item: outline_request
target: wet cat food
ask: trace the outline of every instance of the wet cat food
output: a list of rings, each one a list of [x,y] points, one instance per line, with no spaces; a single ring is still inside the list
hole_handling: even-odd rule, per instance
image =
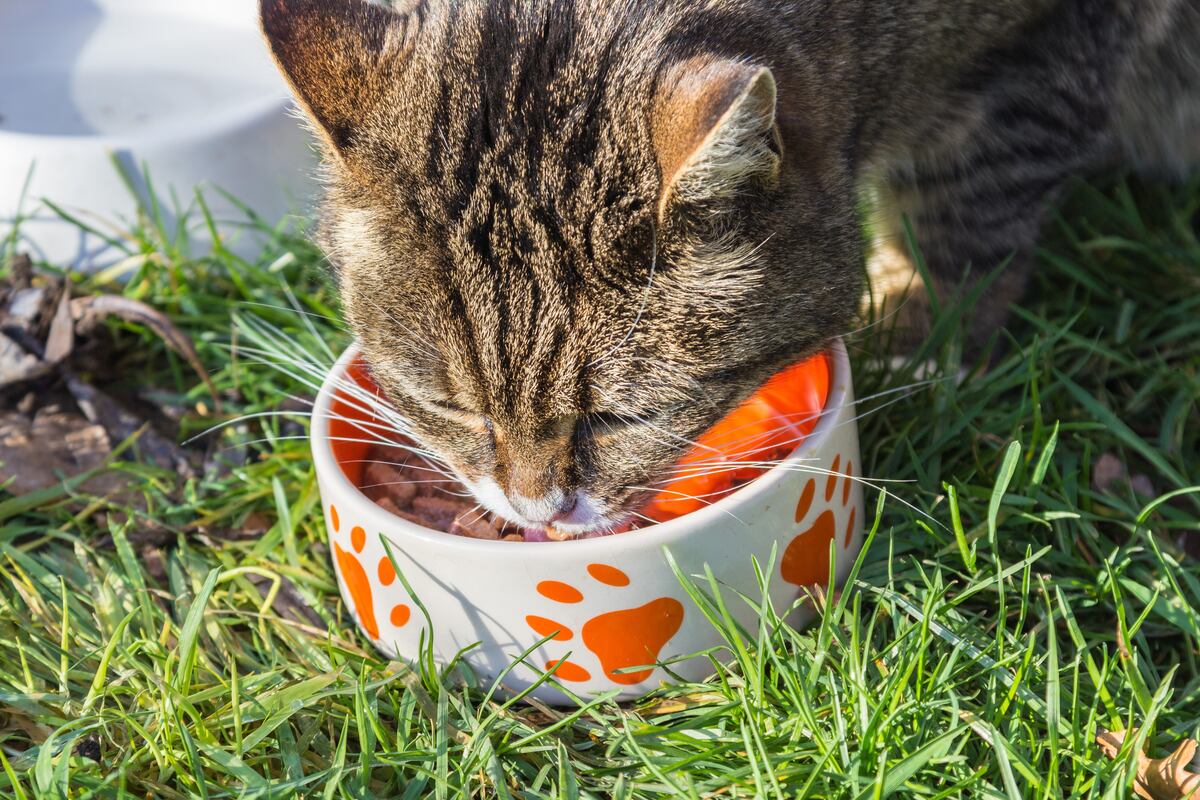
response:
[[[437,471],[423,459],[401,446],[373,444],[365,451],[359,487],[364,494],[378,505],[393,514],[424,527],[478,539],[518,541],[525,539],[519,529],[480,507],[462,484]]]

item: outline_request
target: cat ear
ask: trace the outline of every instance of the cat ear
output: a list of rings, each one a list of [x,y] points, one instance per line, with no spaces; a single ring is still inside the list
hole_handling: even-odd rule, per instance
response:
[[[358,0],[260,0],[260,16],[262,29],[277,65],[288,81],[303,108],[335,152],[339,152],[351,141],[356,125],[383,94],[387,77],[385,63],[401,51],[406,32],[406,18],[383,7]]]
[[[733,61],[700,62],[689,59],[669,69],[660,82],[652,123],[652,134],[663,181],[658,214],[661,220],[672,203],[707,203],[732,198],[757,181],[770,183],[777,179],[781,160],[781,142],[776,122],[776,84],[769,68]]]

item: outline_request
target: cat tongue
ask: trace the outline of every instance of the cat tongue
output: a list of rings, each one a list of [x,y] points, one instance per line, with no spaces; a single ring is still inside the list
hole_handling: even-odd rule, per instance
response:
[[[551,541],[545,529],[536,528],[520,528],[526,542],[542,542]]]
[[[538,528],[521,528],[521,532],[526,542],[564,541],[570,539],[586,539],[599,537],[608,534],[603,531],[588,531],[573,535],[561,535],[558,539],[551,535],[547,530]],[[624,532],[631,529],[631,526],[627,527],[623,527],[608,533],[617,533]]]

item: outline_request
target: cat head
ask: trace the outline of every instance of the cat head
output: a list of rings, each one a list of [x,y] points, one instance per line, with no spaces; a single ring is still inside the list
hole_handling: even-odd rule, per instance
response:
[[[334,269],[346,315],[377,382],[423,443],[442,457],[487,508],[517,523],[579,532],[617,526],[649,496],[662,473],[707,429],[774,373],[844,332],[859,293],[859,239],[847,170],[803,141],[811,123],[778,112],[786,88],[763,62],[681,33],[677,20],[655,17],[652,3],[615,0],[533,0],[415,3],[395,11],[353,0],[262,0],[262,19],[269,46],[323,145],[327,190],[318,237]]]

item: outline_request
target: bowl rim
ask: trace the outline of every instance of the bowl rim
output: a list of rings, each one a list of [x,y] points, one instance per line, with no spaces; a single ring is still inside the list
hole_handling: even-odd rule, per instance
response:
[[[321,483],[337,497],[322,495],[322,506],[338,505],[341,519],[368,520],[397,545],[400,537],[416,539],[430,546],[453,550],[493,554],[500,551],[518,555],[532,547],[540,547],[539,556],[548,555],[555,547],[562,555],[568,551],[572,557],[598,557],[631,548],[656,549],[710,529],[712,522],[730,518],[731,510],[751,503],[761,495],[771,491],[789,472],[785,467],[811,461],[808,454],[824,445],[835,428],[848,422],[840,420],[851,387],[849,357],[843,341],[837,337],[824,349],[830,356],[830,387],[825,406],[814,429],[788,457],[751,482],[711,504],[682,516],[622,534],[607,535],[575,540],[517,543],[457,536],[424,527],[394,515],[377,505],[347,478],[333,454],[329,436],[330,408],[335,392],[334,377],[344,373],[348,365],[360,353],[357,344],[351,344],[337,360],[321,385],[311,411],[309,437],[315,468]],[[354,504],[353,510],[344,504],[348,501]]]
[[[253,127],[263,119],[279,113],[294,105],[289,91],[281,78],[278,86],[234,105],[222,106],[214,113],[196,114],[182,118],[182,122],[154,128],[151,133],[135,132],[119,134],[62,134],[0,129],[0,141],[17,146],[69,149],[103,150],[152,145],[183,145],[195,141],[207,141],[223,135]],[[213,4],[211,8],[189,9],[185,6],[156,5],[148,2],[100,2],[99,7],[102,13],[109,16],[130,14],[142,16],[174,17],[185,22],[198,19],[210,19],[217,24],[234,29],[258,30],[257,17],[228,2]],[[205,74],[201,69],[190,69],[198,75]]]

